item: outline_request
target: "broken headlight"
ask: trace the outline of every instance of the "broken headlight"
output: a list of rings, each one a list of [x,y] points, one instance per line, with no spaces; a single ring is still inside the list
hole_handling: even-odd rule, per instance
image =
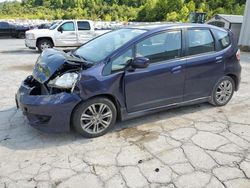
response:
[[[49,82],[48,84],[49,86],[63,89],[70,89],[74,86],[78,79],[78,74],[76,73],[66,73],[60,76],[57,76],[57,77],[50,81]]]

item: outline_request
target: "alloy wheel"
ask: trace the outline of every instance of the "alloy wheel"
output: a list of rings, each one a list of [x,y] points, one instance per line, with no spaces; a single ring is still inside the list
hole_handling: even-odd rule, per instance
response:
[[[228,80],[223,80],[218,86],[216,91],[216,95],[215,97],[216,101],[220,104],[224,104],[228,102],[230,99],[233,93],[233,84]]]
[[[41,49],[44,50],[52,47],[51,46],[49,43],[45,42],[44,41],[41,45]]]
[[[85,109],[82,114],[81,117],[80,122],[81,120],[81,126],[83,130],[91,134],[97,134],[102,132],[107,128],[108,128],[112,120],[112,112],[109,106],[105,104],[101,103],[94,103]]]

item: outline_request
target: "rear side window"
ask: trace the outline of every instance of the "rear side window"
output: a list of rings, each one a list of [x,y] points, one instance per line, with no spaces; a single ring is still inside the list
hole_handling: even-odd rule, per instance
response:
[[[144,57],[149,58],[150,62],[151,63],[155,63],[168,60],[177,58],[181,56],[181,31],[166,31],[166,32],[155,35],[148,38],[140,42],[136,45],[136,57]]]
[[[83,21],[79,21],[77,22],[78,28],[78,30],[90,30],[90,26],[89,22]]]
[[[229,33],[226,31],[218,30],[214,29],[213,31],[217,36],[218,41],[219,45],[218,46],[218,50],[221,50],[227,48],[230,44],[231,43],[230,40]]]
[[[195,29],[193,30],[188,30],[188,55],[193,55],[200,54],[204,53],[211,52],[215,51],[215,45],[213,37],[209,29]]]

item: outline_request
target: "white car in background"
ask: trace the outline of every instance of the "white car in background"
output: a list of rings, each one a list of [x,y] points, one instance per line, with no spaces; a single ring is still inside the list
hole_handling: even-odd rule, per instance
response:
[[[53,25],[48,29],[35,29],[27,31],[26,32],[26,36],[25,43],[26,47],[30,48],[31,49],[36,49],[36,48],[41,52],[45,49],[49,48],[58,47],[77,47],[87,42],[93,38],[110,30],[107,30],[95,31],[94,25],[92,21],[86,20],[63,20],[65,21],[60,21]]]

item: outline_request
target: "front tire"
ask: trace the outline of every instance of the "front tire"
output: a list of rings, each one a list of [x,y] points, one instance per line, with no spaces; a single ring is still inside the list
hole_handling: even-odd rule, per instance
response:
[[[117,115],[117,111],[115,106],[109,99],[105,98],[93,98],[95,99],[91,99],[88,101],[84,102],[77,107],[73,113],[72,118],[72,123],[75,130],[83,136],[88,138],[92,138],[101,136],[108,132],[108,131],[112,129],[115,124]]]
[[[231,99],[234,93],[235,89],[235,84],[234,80],[230,77],[229,76],[225,76],[219,80],[216,84],[212,92],[212,95],[210,103],[215,106],[223,106],[227,104]]]
[[[37,47],[39,51],[39,52],[43,52],[44,50],[49,48],[53,48],[53,43],[48,39],[42,39],[38,41],[38,43]]]

